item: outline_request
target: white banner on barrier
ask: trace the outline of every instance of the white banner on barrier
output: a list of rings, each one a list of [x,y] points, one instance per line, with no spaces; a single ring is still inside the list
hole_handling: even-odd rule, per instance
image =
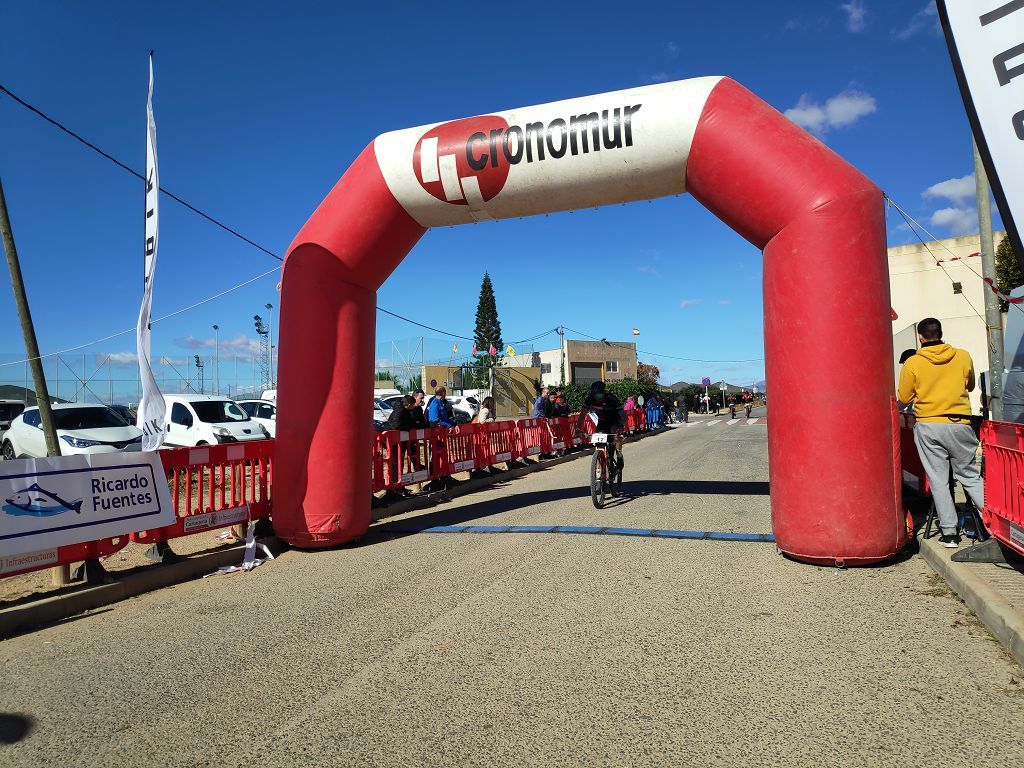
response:
[[[0,466],[0,558],[54,549],[58,547],[158,528],[175,523],[176,517],[162,464],[157,453],[133,452],[84,455],[4,461]]]
[[[407,212],[422,226],[452,225],[655,198],[685,192],[686,163],[699,118],[709,96],[721,77],[703,77],[612,92],[386,133],[374,140],[374,152],[388,188]]]

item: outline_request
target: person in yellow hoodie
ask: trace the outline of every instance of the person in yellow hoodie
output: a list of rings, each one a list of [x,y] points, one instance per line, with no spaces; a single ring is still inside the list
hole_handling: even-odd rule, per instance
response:
[[[973,362],[968,352],[943,342],[941,322],[934,318],[924,318],[917,327],[922,347],[904,363],[900,376],[897,398],[901,406],[913,404],[916,421],[914,429],[915,440],[922,463],[927,473],[941,529],[940,541],[945,547],[954,548],[959,544],[958,517],[948,483],[950,465],[956,478],[979,511],[983,506],[983,483],[976,464],[976,453],[979,442],[970,423],[970,404],[967,394],[975,388],[975,374]]]

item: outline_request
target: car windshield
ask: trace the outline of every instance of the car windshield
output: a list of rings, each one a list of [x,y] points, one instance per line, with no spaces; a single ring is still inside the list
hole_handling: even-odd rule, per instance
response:
[[[106,407],[79,407],[81,408],[58,409],[53,410],[56,430],[78,430],[102,428],[125,427],[131,425],[118,414]]]
[[[249,421],[249,416],[233,402],[225,400],[221,401],[212,400],[210,401],[194,401],[190,403],[200,421],[207,423],[238,422]]]
[[[0,421],[11,421],[23,412],[25,408],[24,404],[16,403],[0,403]]]
[[[378,398],[374,398],[374,404],[376,409],[387,410],[391,410],[391,406],[388,405]]]

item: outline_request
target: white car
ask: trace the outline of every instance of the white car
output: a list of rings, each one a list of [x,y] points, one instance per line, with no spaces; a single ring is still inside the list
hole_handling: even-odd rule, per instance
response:
[[[375,397],[373,404],[373,421],[377,424],[382,424],[387,421],[393,409],[383,402],[378,398]]]
[[[127,422],[118,414],[106,406],[98,404],[65,403],[52,405],[54,419],[61,455],[70,455],[137,451],[141,450],[142,434],[141,430]],[[38,406],[27,409],[13,421],[3,440],[2,451],[4,459],[46,457],[47,449]]]
[[[272,402],[265,400],[244,400],[242,401],[237,401],[238,406],[249,415],[251,419],[265,428],[271,438],[276,437],[276,405]]]
[[[451,396],[445,398],[454,411],[453,415],[457,424],[470,423],[480,410],[480,404],[475,397]],[[424,403],[424,414],[427,414],[430,403],[434,400],[436,396],[432,394]]]
[[[0,400],[0,445],[4,436],[14,419],[24,411],[26,406],[25,402],[21,400]]]
[[[167,432],[165,444],[169,446],[196,446],[253,441],[270,438],[269,432],[262,425],[253,420],[234,402],[222,397],[207,395],[165,395],[167,414]]]

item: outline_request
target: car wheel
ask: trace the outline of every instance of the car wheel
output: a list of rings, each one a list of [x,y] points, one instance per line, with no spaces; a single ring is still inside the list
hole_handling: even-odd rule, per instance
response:
[[[12,460],[16,459],[16,455],[13,448],[12,444],[8,441],[4,441],[2,448],[2,454],[4,460]]]

